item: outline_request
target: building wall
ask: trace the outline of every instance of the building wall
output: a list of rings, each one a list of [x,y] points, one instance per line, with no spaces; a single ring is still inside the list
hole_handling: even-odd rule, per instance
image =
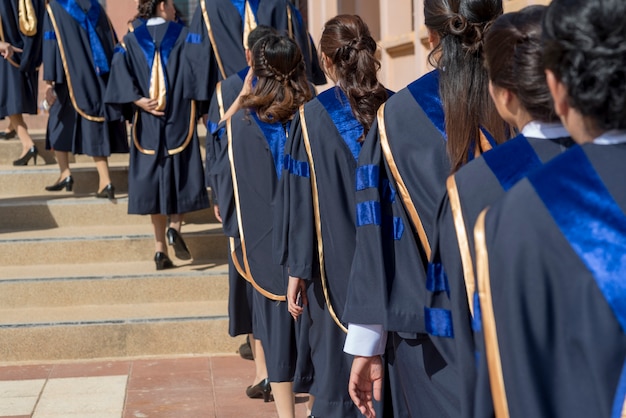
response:
[[[424,26],[423,5],[423,0],[308,0],[308,10],[309,28],[314,39],[318,40],[325,21],[339,13],[359,14],[365,20],[374,36],[378,40],[381,50],[381,78],[386,86],[393,90],[398,90],[431,69],[427,62],[429,50],[427,39],[427,32]],[[504,0],[504,8],[505,12],[515,11],[532,4],[548,4],[550,0]]]

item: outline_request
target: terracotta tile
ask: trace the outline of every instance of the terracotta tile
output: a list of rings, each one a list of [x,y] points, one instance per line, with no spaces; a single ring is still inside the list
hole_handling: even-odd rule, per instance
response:
[[[0,367],[0,380],[26,380],[47,378],[54,366],[52,365],[26,365],[22,366],[4,366]]]
[[[50,378],[81,377],[110,376],[126,375],[130,372],[131,361],[106,361],[104,362],[89,362],[62,364],[55,365],[50,375]]]
[[[213,387],[213,383],[210,374],[206,373],[194,373],[190,372],[185,374],[178,372],[179,373],[147,375],[142,377],[138,377],[131,375],[128,382],[128,390],[172,390],[185,388],[186,389],[196,389],[209,391]]]
[[[192,358],[158,359],[142,360],[133,361],[131,373],[131,377],[138,377],[162,375],[181,374],[185,374],[191,372],[201,372],[210,373],[210,365],[207,357],[194,357]]]
[[[13,415],[11,416],[1,416],[0,418],[31,418],[31,415]]]
[[[123,418],[147,417],[154,418],[201,418],[216,417],[215,412],[215,408],[212,393],[208,391],[198,390],[177,389],[165,391],[139,391],[131,390],[127,392],[127,398],[123,415]]]

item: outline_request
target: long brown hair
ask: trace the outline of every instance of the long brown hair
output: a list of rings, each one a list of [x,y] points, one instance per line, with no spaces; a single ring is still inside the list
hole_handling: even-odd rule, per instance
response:
[[[338,85],[346,95],[350,103],[353,114],[363,127],[364,131],[358,141],[363,141],[376,117],[376,113],[381,104],[385,102],[388,96],[387,91],[377,78],[377,73],[380,68],[380,63],[375,56],[377,46],[367,26],[358,15],[339,15],[326,22],[320,41],[319,50],[332,61]]]
[[[257,78],[257,83],[251,94],[241,97],[241,106],[252,109],[256,112],[260,120],[268,123],[285,122],[291,119],[297,110],[302,104],[311,99],[312,95],[306,77],[304,61],[301,51],[295,42],[288,37],[270,34],[254,45],[253,50],[254,74]]]
[[[480,126],[484,127],[498,143],[505,141],[507,134],[506,125],[499,115],[489,95],[487,73],[483,65],[483,43],[484,35],[494,20],[503,13],[502,0],[424,0],[425,24],[427,28],[438,35],[440,40],[429,56],[430,63],[440,70],[440,92],[445,114],[447,139],[447,148],[451,163],[452,172],[456,171],[467,162],[472,143],[478,144],[480,133]]]

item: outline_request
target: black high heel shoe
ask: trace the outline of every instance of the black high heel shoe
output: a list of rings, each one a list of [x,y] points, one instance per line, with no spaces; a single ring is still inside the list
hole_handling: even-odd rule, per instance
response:
[[[16,131],[14,130],[10,130],[12,131],[6,131],[0,132],[0,139],[8,140],[14,138],[16,135]]]
[[[187,260],[191,259],[191,255],[182,237],[178,231],[173,228],[168,228],[167,234],[169,245],[172,245],[174,249],[176,257],[183,260]]]
[[[250,398],[263,398],[264,402],[269,402],[271,398],[271,388],[270,383],[268,378],[266,378],[254,386],[249,386],[246,390],[246,395]]]
[[[166,254],[162,252],[156,252],[155,255],[154,259],[156,266],[156,270],[160,270],[167,269],[175,267],[174,266],[172,262]]]
[[[47,186],[44,188],[48,191],[61,191],[64,187],[66,191],[72,191],[74,181],[71,175],[70,175],[51,186]]]
[[[18,159],[13,161],[13,165],[16,166],[24,166],[28,165],[29,161],[34,158],[34,164],[35,166],[37,162],[38,150],[36,146],[32,146],[27,152],[25,155]]]
[[[97,192],[96,195],[97,198],[107,198],[110,200],[114,200],[115,198],[115,189],[112,183],[110,183],[102,190]]]

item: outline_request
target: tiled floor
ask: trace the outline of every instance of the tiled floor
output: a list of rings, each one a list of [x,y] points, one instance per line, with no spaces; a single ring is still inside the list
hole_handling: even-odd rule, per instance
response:
[[[264,403],[262,399],[248,399],[245,394],[245,389],[252,381],[254,374],[254,363],[233,354],[232,356],[163,358],[81,362],[32,365],[18,365],[0,366],[0,418],[192,418],[277,417],[274,402]],[[304,418],[306,414],[303,403],[308,397],[299,394],[296,398],[296,416]]]

